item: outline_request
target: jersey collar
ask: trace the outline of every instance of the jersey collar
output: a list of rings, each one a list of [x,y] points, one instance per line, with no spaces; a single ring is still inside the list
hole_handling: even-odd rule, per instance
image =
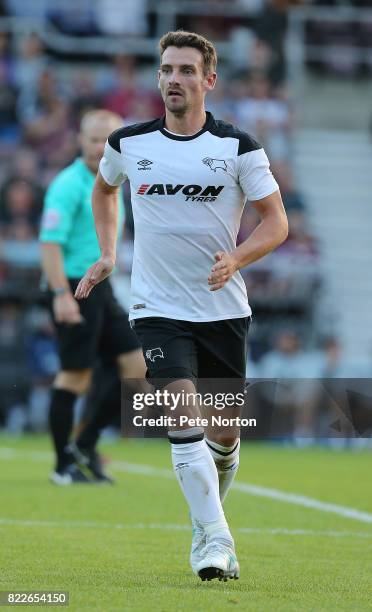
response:
[[[212,114],[208,111],[206,111],[206,121],[202,129],[193,135],[187,136],[178,135],[171,133],[165,129],[165,116],[162,117],[160,121],[160,132],[165,136],[170,139],[180,141],[188,141],[197,138],[205,132],[209,130],[214,120]]]

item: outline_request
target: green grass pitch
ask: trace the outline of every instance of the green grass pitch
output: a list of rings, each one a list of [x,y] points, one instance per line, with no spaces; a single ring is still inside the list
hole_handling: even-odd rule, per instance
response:
[[[170,450],[167,441],[123,441],[101,446],[104,453],[112,462],[108,469],[117,479],[117,486],[92,486],[56,487],[47,482],[51,466],[50,443],[45,436],[36,436],[14,439],[2,436],[0,440],[0,590],[67,590],[71,596],[68,610],[124,611],[129,610],[164,612],[172,611],[222,611],[231,610],[274,611],[372,610],[372,522],[368,522],[368,516],[372,517],[372,453],[368,451],[333,451],[316,447],[304,449],[287,448],[261,444],[243,444],[238,481],[314,498],[323,502],[362,511],[367,519],[350,518],[319,508],[309,508],[236,489],[230,492],[225,509],[234,536],[241,569],[241,578],[237,581],[203,583],[191,573],[188,561],[191,534],[186,506],[176,481],[170,473]],[[142,472],[138,465],[148,466]]]

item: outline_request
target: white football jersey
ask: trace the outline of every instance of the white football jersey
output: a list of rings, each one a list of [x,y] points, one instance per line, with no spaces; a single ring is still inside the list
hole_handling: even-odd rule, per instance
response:
[[[244,282],[238,271],[221,290],[210,291],[208,277],[215,261],[214,254],[219,250],[229,252],[235,248],[242,213],[246,199],[253,201],[266,197],[279,189],[270,169],[267,156],[261,146],[251,137],[230,124],[216,120],[207,112],[207,121],[202,130],[190,137],[173,134],[164,128],[164,118],[118,129],[109,136],[100,165],[100,174],[109,185],[118,185],[129,178],[135,230],[133,266],[132,270],[130,319],[154,316],[197,322],[202,322],[244,317],[251,314]]]

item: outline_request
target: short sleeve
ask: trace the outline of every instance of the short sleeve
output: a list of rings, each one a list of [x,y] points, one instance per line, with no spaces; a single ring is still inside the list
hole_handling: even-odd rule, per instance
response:
[[[50,185],[45,195],[43,213],[41,221],[40,238],[41,242],[55,242],[61,244],[66,243],[77,211],[80,203],[80,190],[75,181],[71,180],[68,174],[62,173],[57,176]]]
[[[111,146],[109,140],[105,144],[104,154],[100,162],[99,169],[100,173],[105,181],[112,186],[118,186],[128,178],[125,172],[123,161],[123,156]]]
[[[238,156],[238,180],[241,187],[248,200],[253,201],[259,200],[270,195],[280,189],[271,171],[268,158],[263,148],[248,152]]]

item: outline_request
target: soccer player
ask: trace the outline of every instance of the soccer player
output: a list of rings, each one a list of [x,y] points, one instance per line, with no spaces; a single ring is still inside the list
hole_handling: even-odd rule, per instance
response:
[[[287,220],[277,183],[273,177],[265,151],[252,137],[232,125],[215,119],[205,108],[205,94],[215,87],[217,58],[214,46],[200,35],[182,31],[168,32],[160,41],[160,65],[158,81],[166,110],[163,118],[117,130],[109,136],[93,190],[93,209],[102,256],[84,275],[74,295],[79,299],[88,297],[92,289],[109,275],[114,266],[117,225],[116,195],[119,186],[126,178],[130,180],[135,230],[130,316],[142,345],[150,378],[154,380],[167,379],[163,390],[196,394],[195,378],[245,379],[246,335],[251,312],[244,283],[239,270],[266,255],[286,239],[288,230]],[[193,526],[193,538],[190,559],[193,571],[203,580],[237,578],[240,573],[233,540],[221,505],[231,485],[238,466],[239,440],[228,430],[205,438],[203,429],[188,422],[181,428],[179,422],[168,430],[174,469],[190,510]],[[236,240],[243,208],[247,199],[260,215],[260,224],[245,241],[236,248]],[[196,417],[199,413],[198,406],[186,402],[173,413]]]
[[[42,268],[47,279],[51,295],[51,309],[56,328],[61,368],[54,381],[51,400],[49,419],[56,456],[56,465],[51,477],[52,482],[62,485],[90,481],[74,462],[74,457],[68,447],[73,425],[73,410],[76,399],[90,389],[93,368],[98,357],[116,360],[120,378],[144,379],[146,369],[139,343],[129,324],[128,317],[115,298],[108,279],[101,284],[99,289],[88,300],[79,303],[74,297],[74,292],[83,273],[97,258],[100,252],[92,212],[91,200],[95,177],[108,135],[123,124],[119,116],[105,110],[95,110],[87,113],[82,118],[79,138],[83,155],[56,176],[50,185],[46,195],[40,236],[42,255]],[[87,462],[94,480],[110,480],[102,471],[94,448],[86,449],[88,455]],[[115,194],[115,214],[118,219],[118,236],[121,232],[123,221],[123,202],[121,192]]]

